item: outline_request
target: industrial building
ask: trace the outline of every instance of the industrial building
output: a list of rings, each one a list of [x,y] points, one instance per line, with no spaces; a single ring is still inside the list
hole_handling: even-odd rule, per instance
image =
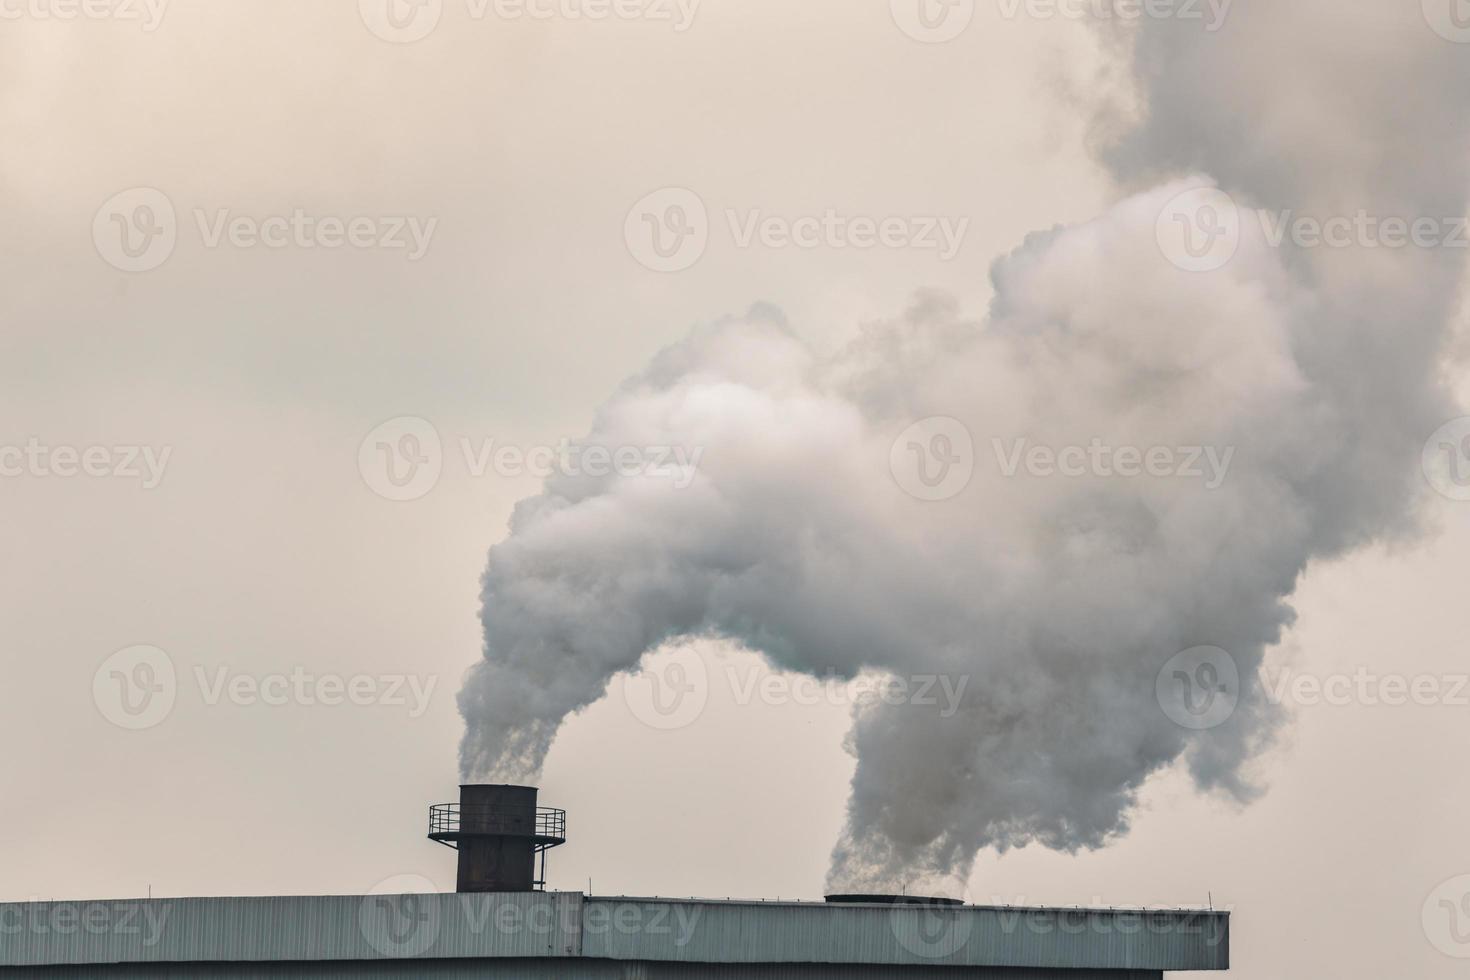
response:
[[[458,892],[451,894],[175,899],[0,904],[0,974],[51,977],[488,977],[644,980],[675,977],[798,978],[899,977],[1007,980],[1157,980],[1170,972],[1229,969],[1229,913],[1215,911],[1009,908],[890,896],[832,896],[825,902],[710,901],[595,896],[534,890],[544,879],[545,851],[565,839],[565,813],[536,805],[534,788],[466,786],[459,802],[432,809],[429,837],[459,850]]]

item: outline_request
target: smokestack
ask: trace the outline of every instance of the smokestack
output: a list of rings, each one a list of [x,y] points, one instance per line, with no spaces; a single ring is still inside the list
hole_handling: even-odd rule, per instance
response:
[[[457,892],[529,892],[545,885],[546,850],[565,842],[565,810],[537,806],[538,788],[525,786],[472,784],[460,786],[460,803],[431,806],[429,838],[458,850]]]

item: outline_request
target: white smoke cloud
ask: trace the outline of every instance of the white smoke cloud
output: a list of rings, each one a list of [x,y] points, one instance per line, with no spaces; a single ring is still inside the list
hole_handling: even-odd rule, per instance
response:
[[[1375,97],[1369,78],[1400,91],[1464,91],[1467,58],[1403,12],[1239,0],[1227,29],[1205,36],[1183,24],[1148,23],[1130,41],[1143,109],[1106,155],[1124,183],[1161,182],[1086,224],[1036,234],[993,268],[995,300],[986,319],[968,320],[942,295],[921,295],[901,319],[867,326],[858,342],[832,356],[817,353],[769,307],[701,329],[661,355],[604,406],[586,442],[609,446],[678,445],[704,453],[687,490],[666,479],[558,476],[516,510],[509,539],[492,549],[484,582],[485,654],[459,696],[467,727],[461,758],[465,777],[534,781],[562,719],[601,697],[610,678],[665,642],[704,634],[736,639],[786,669],[851,676],[865,669],[969,678],[963,705],[951,718],[919,705],[870,704],[855,710],[850,746],[857,758],[847,829],[834,854],[832,888],[886,889],[966,874],[978,849],[1034,843],[1062,850],[1098,847],[1127,830],[1130,808],[1147,776],[1182,759],[1200,785],[1248,800],[1255,792],[1241,768],[1272,735],[1274,714],[1251,679],[1293,615],[1287,601],[1308,562],[1411,527],[1421,442],[1451,411],[1436,374],[1461,269],[1458,255],[1421,249],[1308,251],[1273,245],[1255,208],[1335,215],[1366,208],[1403,216],[1464,213],[1466,126],[1438,101],[1417,115]],[[1006,474],[1003,457],[1023,438],[1029,446],[1206,447],[1230,462],[1217,487],[1175,476]],[[1228,651],[1245,683],[1228,722],[1201,732],[1176,724],[1156,701],[1157,673],[1179,651],[1208,643]],[[1216,183],[1243,205],[1236,254],[1214,272],[1183,271],[1159,248],[1159,217],[1180,194]],[[939,502],[916,499],[889,472],[895,438],[928,417],[957,419],[973,438],[975,473],[963,490]]]

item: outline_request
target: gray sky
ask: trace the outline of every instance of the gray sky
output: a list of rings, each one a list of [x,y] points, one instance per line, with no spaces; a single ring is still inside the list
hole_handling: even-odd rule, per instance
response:
[[[991,298],[990,264],[1037,230],[1088,221],[1152,179],[1094,159],[1097,111],[1123,90],[1118,64],[1080,20],[981,2],[963,34],[928,44],[883,3],[703,0],[686,31],[674,20],[511,19],[448,0],[433,32],[410,44],[357,4],[172,0],[159,22],[59,17],[65,5],[0,0],[0,253],[0,447],[39,448],[0,484],[5,760],[0,765],[0,899],[361,892],[396,874],[453,885],[452,855],[423,839],[426,804],[454,799],[462,725],[453,696],[480,652],[479,578],[516,502],[541,488],[530,473],[473,473],[462,446],[544,447],[585,434],[610,393],[693,326],[772,302],[816,349],[836,348],[867,321],[899,316],[920,287],[947,290],[967,316],[981,318]],[[972,901],[1233,906],[1239,976],[1452,977],[1464,968],[1435,945],[1470,954],[1426,908],[1470,870],[1460,749],[1470,732],[1470,690],[1456,692],[1470,616],[1462,599],[1470,503],[1426,491],[1423,536],[1311,564],[1292,601],[1299,616],[1266,665],[1319,679],[1359,673],[1436,681],[1440,704],[1391,706],[1357,694],[1336,705],[1287,695],[1278,741],[1250,764],[1266,794],[1248,807],[1195,790],[1181,766],[1150,778],[1125,840],[1075,857],[1036,848],[980,856],[966,887]],[[708,702],[664,731],[623,684],[565,725],[546,760],[543,801],[569,809],[571,843],[553,855],[551,886],[608,893],[818,898],[853,776],[847,705],[741,694],[767,672],[753,655],[704,641],[685,650],[708,670]],[[832,210],[846,216],[924,216],[969,224],[953,257],[929,248],[741,247],[726,210],[791,220]],[[430,421],[444,445],[442,474],[429,492],[400,503],[358,455],[379,424],[405,415]],[[625,226],[635,203],[665,187],[693,190],[711,217],[707,248],[688,268],[668,273]],[[176,677],[164,717],[120,716],[111,679],[158,657],[108,658],[142,644],[164,651]],[[321,247],[322,226],[276,247],[250,243],[256,224],[300,210],[314,221],[368,219],[362,247]],[[1431,2],[1383,44],[1469,55]],[[173,249],[127,256],[112,217],[166,220],[158,194],[172,207]],[[56,448],[108,447],[95,475],[60,476]],[[1260,50],[1284,58],[1330,28],[1309,23]],[[319,704],[323,677],[358,683],[363,704]],[[1302,127],[1272,139],[1316,144],[1325,136]],[[1307,118],[1306,93],[1279,95]],[[428,237],[416,259],[411,226]]]

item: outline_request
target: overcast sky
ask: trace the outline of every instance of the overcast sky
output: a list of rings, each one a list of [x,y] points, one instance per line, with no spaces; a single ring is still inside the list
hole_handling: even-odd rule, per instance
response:
[[[610,394],[693,327],[772,303],[814,350],[836,349],[869,321],[899,317],[920,289],[941,289],[976,320],[992,301],[991,264],[1038,230],[1090,221],[1134,190],[1096,159],[1099,115],[1126,87],[1116,55],[1080,19],[981,2],[970,19],[933,29],[878,0],[734,0],[632,5],[640,17],[516,16],[446,0],[439,21],[387,22],[373,3],[175,0],[68,19],[59,0],[0,0],[0,468],[0,628],[3,632],[0,899],[360,893],[401,874],[453,888],[453,854],[424,839],[427,805],[455,799],[462,722],[453,697],[481,652],[480,576],[518,501],[541,490],[535,467],[499,446],[531,452],[586,435]],[[1249,806],[1196,790],[1180,766],[1148,780],[1128,837],[1098,852],[983,851],[964,888],[972,902],[1233,907],[1233,959],[1239,976],[1458,977],[1470,942],[1436,913],[1470,893],[1465,748],[1470,741],[1464,588],[1470,493],[1444,481],[1418,505],[1426,533],[1310,565],[1293,596],[1298,620],[1267,658],[1274,677],[1370,677],[1371,696],[1281,698],[1287,721],[1250,773],[1268,792]],[[851,705],[770,673],[755,655],[703,640],[685,649],[708,671],[699,709],[670,723],[623,683],[564,727],[545,762],[542,802],[568,808],[570,844],[552,854],[551,887],[608,893],[819,899],[855,770],[843,747]],[[400,447],[439,439],[438,472],[398,483],[373,464],[381,442]],[[660,251],[639,233],[650,210],[673,222],[709,216],[695,247]],[[757,214],[789,227],[831,211],[846,223],[802,245],[743,231]],[[1384,676],[1434,686],[1424,704],[1384,704]],[[893,241],[860,248],[861,219],[908,218]],[[1467,41],[1426,2],[1423,44]],[[145,709],[118,696],[118,677],[168,688]],[[1463,100],[1464,91],[1403,93],[1405,98]]]

